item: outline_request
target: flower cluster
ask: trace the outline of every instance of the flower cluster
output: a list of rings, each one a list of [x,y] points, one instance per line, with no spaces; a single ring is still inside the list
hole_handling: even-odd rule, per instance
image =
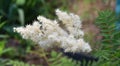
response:
[[[91,47],[90,47],[89,43],[85,42],[83,38],[84,34],[83,30],[81,28],[82,26],[79,16],[76,15],[72,13],[69,13],[63,12],[58,9],[56,10],[56,14],[58,17],[59,21],[57,20],[51,20],[46,18],[42,16],[38,16],[37,18],[38,20],[33,22],[33,24],[31,25],[27,25],[24,27],[20,27],[14,28],[14,31],[20,33],[23,38],[25,39],[29,39],[36,43],[40,45],[41,47],[46,49],[47,48],[55,47],[56,46],[64,49],[66,53],[67,52],[89,52],[91,51]]]

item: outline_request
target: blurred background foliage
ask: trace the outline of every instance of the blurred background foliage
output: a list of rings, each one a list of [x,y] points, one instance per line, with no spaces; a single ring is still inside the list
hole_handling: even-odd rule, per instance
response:
[[[120,19],[118,16],[117,18],[114,11],[115,5],[115,0],[0,0],[0,66],[79,66],[80,64],[80,62],[76,63],[76,61],[72,61],[72,59],[68,58],[65,56],[56,48],[55,51],[51,50],[47,51],[37,46],[32,42],[29,40],[25,40],[21,38],[22,37],[15,33],[14,33],[12,28],[16,26],[23,26],[27,24],[31,24],[36,18],[39,15],[44,15],[45,17],[53,19],[56,18],[54,13],[55,9],[59,8],[63,10],[73,12],[76,14],[80,15],[83,22],[83,29],[85,32],[85,37],[86,41],[89,41],[93,49],[93,52],[90,53],[93,55],[99,57],[99,61],[94,63],[93,62],[93,66],[119,66],[120,64],[120,52],[119,54],[120,48],[120,40],[119,42],[120,33],[119,31],[115,29],[115,22]]]
[[[34,19],[35,20],[38,15],[44,15],[45,17],[54,18],[54,10],[57,8],[65,9],[68,7],[66,6],[65,6],[67,2],[63,0],[59,1],[59,2],[55,0],[0,0],[0,12],[1,22],[5,21],[3,22],[5,23],[6,21],[5,27],[4,25],[4,30],[1,32],[5,33],[5,31],[6,31],[10,33],[12,32],[10,28],[12,28],[14,26],[19,25],[23,25],[31,23]],[[60,7],[60,5],[62,5],[65,7]],[[9,28],[6,27],[10,26],[9,27]]]

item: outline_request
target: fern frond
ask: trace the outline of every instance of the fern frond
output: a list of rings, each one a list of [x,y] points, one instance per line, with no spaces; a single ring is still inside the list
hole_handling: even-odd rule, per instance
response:
[[[116,25],[115,25],[117,21],[117,17],[113,11],[109,10],[103,10],[105,11],[101,11],[100,10],[99,15],[96,20],[96,24],[100,29],[101,34],[103,37],[103,39],[101,43],[104,44],[112,44],[112,45],[116,44],[116,43],[119,38],[117,37],[120,37],[120,31],[118,31],[114,28],[116,28]]]

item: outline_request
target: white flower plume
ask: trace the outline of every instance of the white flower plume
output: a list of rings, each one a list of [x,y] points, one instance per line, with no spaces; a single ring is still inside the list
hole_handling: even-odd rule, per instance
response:
[[[89,44],[90,43],[85,42],[83,38],[84,34],[83,30],[80,28],[82,28],[82,24],[80,20],[79,16],[72,14],[74,13],[69,13],[69,14],[65,12],[63,12],[58,9],[56,11],[56,15],[57,15],[59,20],[60,20],[64,27],[64,28],[60,26],[60,22],[55,20],[51,20],[46,18],[42,16],[39,16],[37,17],[38,21],[34,21],[32,25],[27,25],[24,27],[20,27],[14,28],[14,31],[20,33],[23,38],[25,39],[29,39],[38,44],[42,47],[44,48],[48,48],[52,47],[57,46],[64,49],[66,53],[67,52],[90,52],[92,50]]]

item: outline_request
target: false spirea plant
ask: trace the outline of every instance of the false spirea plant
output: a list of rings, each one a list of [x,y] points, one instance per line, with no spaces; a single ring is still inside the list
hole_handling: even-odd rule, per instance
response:
[[[46,18],[42,16],[38,16],[36,22],[35,20],[31,26],[30,24],[25,26],[26,27],[21,26],[23,27],[16,27],[15,26],[14,31],[20,33],[21,36],[25,39],[29,39],[36,43],[37,44],[39,44],[39,46],[45,49],[50,48],[56,47],[56,46],[60,48],[62,48],[66,51],[64,52],[90,52],[92,50],[88,42],[85,42],[84,38],[83,40],[84,33],[82,29],[81,30],[82,26],[82,23],[78,15],[72,14],[74,13],[69,13],[61,11],[58,8],[56,11],[56,15],[58,16],[58,20],[51,20]],[[60,26],[61,23],[64,27],[64,28]]]
[[[120,43],[119,39],[120,40],[119,36],[120,38],[120,31],[117,29],[115,28],[117,28],[116,23],[117,25],[116,21],[117,23],[118,18],[114,12],[110,10],[106,10],[99,12],[99,15],[96,20],[96,23],[100,29],[101,34],[100,32],[101,36],[103,36],[103,38],[101,42],[103,44],[105,45],[103,46],[116,46],[117,47]]]
[[[95,54],[100,56],[101,57],[100,61],[96,64],[94,65],[97,66],[95,65],[100,66],[119,66],[120,62],[119,62],[120,53],[119,55],[120,48],[119,50],[120,42],[120,30],[117,29],[118,25],[117,27],[117,22],[118,22],[120,17],[118,16],[116,16],[115,12],[111,10],[103,10],[105,11],[100,11],[97,18],[96,19],[96,24],[100,29],[100,33],[103,38],[102,39],[100,43],[102,46],[101,50],[97,51]],[[112,61],[117,59],[118,61],[114,61],[114,62]]]

